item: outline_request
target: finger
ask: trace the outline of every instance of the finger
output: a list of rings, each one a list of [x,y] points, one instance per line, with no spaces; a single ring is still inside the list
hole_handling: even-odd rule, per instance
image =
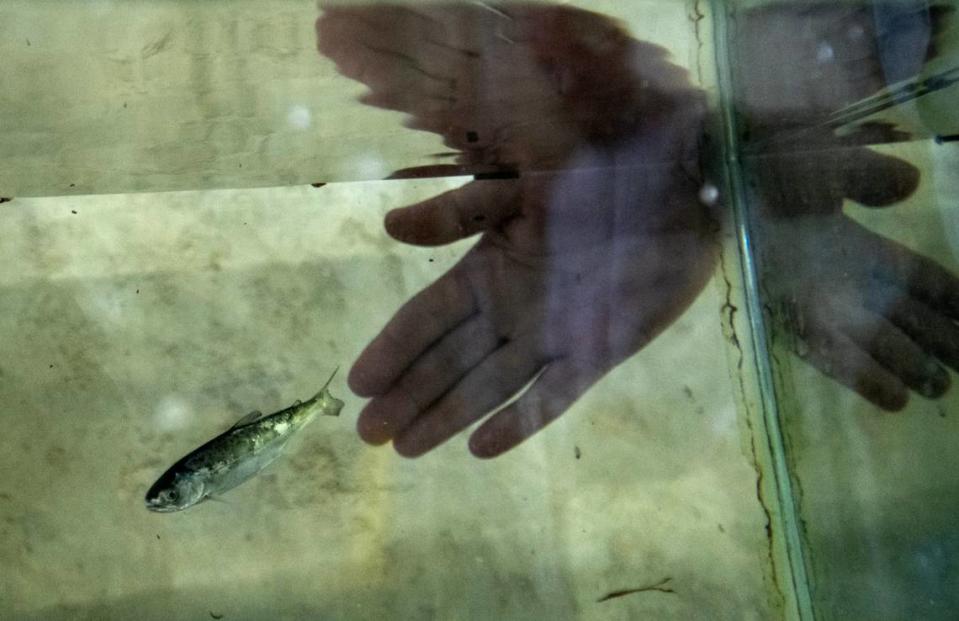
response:
[[[430,132],[442,136],[444,145],[453,150],[464,152],[473,152],[474,158],[480,155],[491,160],[499,160],[508,159],[494,151],[503,144],[501,120],[488,118],[483,109],[470,102],[458,102],[456,110],[420,114],[403,121],[403,125],[411,129]]]
[[[470,451],[478,458],[493,458],[513,448],[543,428],[562,414],[591,386],[606,372],[594,365],[570,359],[561,359],[551,363],[534,383],[516,402],[494,415],[480,426],[471,436],[469,442]]]
[[[424,71],[441,79],[463,79],[468,71],[475,70],[474,64],[478,54],[460,48],[446,24],[437,16],[447,13],[450,7],[440,13],[427,7],[418,7],[414,10],[400,6],[378,5],[370,8],[357,8],[351,9],[370,27],[367,31],[371,36],[363,41],[369,46],[394,52],[408,58]]]
[[[847,336],[835,329],[821,328],[810,335],[803,348],[798,352],[800,356],[824,374],[851,389],[884,410],[897,411],[905,407],[908,400],[908,391],[901,380],[866,353]]]
[[[632,39],[619,23],[606,16],[566,6],[560,7],[542,7],[518,12],[529,36],[531,52],[551,76],[572,117],[590,136],[598,139],[619,138],[623,132],[635,131],[638,107],[642,109],[644,118],[676,109],[676,98],[662,96],[667,92],[674,95],[680,90],[691,92],[687,71],[667,61],[668,54],[664,48]]]
[[[475,174],[474,168],[461,164],[437,164],[435,165],[416,166],[397,170],[391,173],[385,178],[390,180],[401,179],[413,179],[460,176]]]
[[[830,131],[829,136],[834,141],[838,139],[841,144],[852,146],[862,146],[903,142],[911,140],[912,134],[902,130],[892,123],[879,121],[868,121],[856,126],[849,131],[838,137]]]
[[[952,319],[959,319],[959,278],[939,264],[890,239],[878,237],[879,250],[875,253],[877,257],[873,264],[873,275],[881,281],[907,292],[933,309]]]
[[[399,50],[389,47],[389,42],[382,39],[388,35],[376,27],[354,16],[346,9],[338,11],[330,11],[316,21],[318,51],[335,62],[339,71],[349,77],[365,84],[375,91],[405,91],[415,93],[418,98],[449,98],[452,94],[452,81],[437,66],[421,63],[420,56],[429,57],[428,53],[403,48]],[[418,52],[412,57],[410,52]]]
[[[942,396],[948,388],[950,381],[948,373],[933,357],[929,355],[905,333],[883,317],[861,307],[857,314],[857,320],[843,327],[843,331],[864,351],[880,364],[899,378],[909,388],[928,398],[936,398]]]
[[[361,353],[349,372],[348,383],[354,394],[367,397],[383,394],[408,366],[439,338],[458,325],[477,310],[467,275],[469,264],[462,259],[458,264],[432,284],[404,304],[382,330]]]
[[[437,3],[422,3],[416,9],[443,26],[441,42],[474,57],[487,53],[492,46],[517,40],[515,19],[511,16],[511,9],[502,5],[494,6],[490,3],[467,3],[456,5]]]
[[[872,287],[866,303],[876,312],[885,316],[923,348],[934,355],[955,370],[959,371],[959,327],[953,321],[937,312],[925,304],[901,292],[888,288]]]
[[[411,244],[429,246],[446,244],[459,240],[500,224],[518,211],[519,180],[508,179],[474,181],[464,186],[419,203],[391,211],[386,215],[385,224],[388,233],[397,240]]]
[[[394,437],[394,446],[397,452],[406,457],[416,457],[438,446],[514,396],[539,370],[545,362],[539,357],[532,339],[523,337],[507,343],[488,356],[430,408]]]
[[[431,119],[446,119],[454,101],[451,93],[444,96],[424,96],[419,92],[404,88],[387,90],[373,91],[360,96],[359,101],[364,104],[384,109],[398,111]]]
[[[362,439],[371,444],[382,444],[390,440],[399,431],[407,427],[421,412],[425,410],[454,385],[472,368],[491,353],[498,346],[499,338],[485,315],[475,315],[444,337],[420,357],[384,395],[373,399],[364,409],[358,418],[357,429]]]
[[[840,180],[845,196],[862,205],[873,207],[884,207],[903,200],[912,194],[918,186],[921,172],[915,166],[901,159],[881,154],[869,149],[862,148],[850,153],[844,153],[845,157],[840,160],[843,171]]]

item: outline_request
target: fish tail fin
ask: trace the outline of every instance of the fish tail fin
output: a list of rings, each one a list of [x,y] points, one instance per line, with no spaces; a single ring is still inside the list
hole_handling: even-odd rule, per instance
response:
[[[340,366],[337,366],[321,389],[312,399],[321,404],[322,414],[332,416],[338,416],[345,402],[332,396],[328,389]]]
[[[324,384],[320,390],[315,397],[319,397],[327,392],[329,386],[337,373],[339,369],[338,365],[331,374],[327,381]]]

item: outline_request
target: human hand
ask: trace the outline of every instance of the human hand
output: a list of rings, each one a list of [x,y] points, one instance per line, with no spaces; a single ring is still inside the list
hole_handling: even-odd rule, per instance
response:
[[[470,437],[469,448],[478,457],[492,457],[512,448],[556,418],[605,373],[647,344],[681,314],[709,279],[715,263],[715,225],[700,202],[696,147],[703,110],[702,98],[659,48],[633,40],[606,18],[572,8],[516,5],[499,7],[503,13],[472,5],[405,7],[376,6],[329,9],[318,22],[319,47],[345,73],[372,88],[364,102],[411,113],[410,126],[439,133],[466,165],[485,165],[515,170],[518,178],[476,181],[421,203],[388,213],[386,231],[402,242],[425,245],[446,244],[481,232],[480,241],[448,272],[405,304],[358,358],[348,377],[354,393],[372,398],[359,417],[359,434],[376,445],[392,440],[398,453],[419,456],[496,410]],[[531,382],[515,402],[509,400]]]
[[[789,128],[820,128],[837,118],[837,113],[878,93],[887,86],[906,81],[916,76],[938,53],[936,38],[943,31],[954,8],[946,4],[886,1],[851,4],[815,0],[802,3],[776,3],[738,11],[730,39],[731,59],[735,73],[734,88],[737,107],[746,113],[747,149],[755,149],[769,133],[782,136]]]
[[[959,328],[954,321],[959,317],[959,280],[939,264],[859,224],[841,211],[843,197],[874,208],[900,200],[909,194],[918,182],[918,171],[904,161],[867,151],[844,149],[833,155],[846,163],[841,168],[830,167],[830,158],[816,159],[818,166],[812,166],[809,154],[763,157],[761,179],[763,199],[775,205],[779,214],[764,213],[756,233],[762,249],[761,278],[773,320],[794,336],[793,347],[801,358],[885,410],[895,411],[905,406],[910,389],[928,398],[940,397],[949,387],[949,376],[943,364],[959,370]]]
[[[870,122],[838,136],[827,122],[836,111],[885,87],[889,74],[919,68],[934,52],[931,39],[944,12],[933,7],[926,32],[906,31],[904,36],[923,44],[904,46],[889,37],[903,33],[881,33],[871,6],[781,5],[752,10],[743,15],[735,46],[741,77],[737,98],[749,132],[745,161],[756,181],[755,237],[760,254],[761,280],[772,319],[791,336],[795,351],[814,366],[886,410],[900,410],[907,402],[909,389],[928,397],[938,397],[948,389],[949,375],[941,363],[957,368],[959,361],[959,331],[953,322],[959,315],[959,281],[939,264],[863,227],[842,212],[845,199],[870,207],[887,207],[907,198],[918,187],[920,171],[903,160],[877,153],[864,145],[899,142],[910,137],[884,123]],[[909,54],[891,59],[884,51],[908,49]]]

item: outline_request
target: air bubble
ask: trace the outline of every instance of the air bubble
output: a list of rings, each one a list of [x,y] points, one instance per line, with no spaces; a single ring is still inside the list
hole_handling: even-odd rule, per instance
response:
[[[817,51],[817,61],[820,63],[826,63],[834,60],[835,54],[833,47],[828,43],[824,41],[819,44]]]
[[[706,183],[701,188],[698,194],[699,199],[701,203],[707,206],[713,206],[717,201],[719,197],[719,191],[717,187],[710,183]]]
[[[310,112],[305,106],[299,105],[290,106],[287,116],[287,120],[290,126],[300,129],[305,129],[311,126],[312,116]]]

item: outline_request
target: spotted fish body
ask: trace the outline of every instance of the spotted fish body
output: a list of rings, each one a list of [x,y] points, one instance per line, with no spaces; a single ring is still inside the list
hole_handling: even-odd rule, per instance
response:
[[[328,388],[332,375],[324,387],[312,398],[305,402],[298,401],[288,408],[266,416],[254,411],[240,420],[231,428],[180,459],[164,473],[148,491],[145,500],[147,509],[159,512],[173,512],[191,507],[211,497],[215,497],[250,479],[282,454],[282,450],[294,434],[319,414],[338,416],[344,403],[330,394]]]

